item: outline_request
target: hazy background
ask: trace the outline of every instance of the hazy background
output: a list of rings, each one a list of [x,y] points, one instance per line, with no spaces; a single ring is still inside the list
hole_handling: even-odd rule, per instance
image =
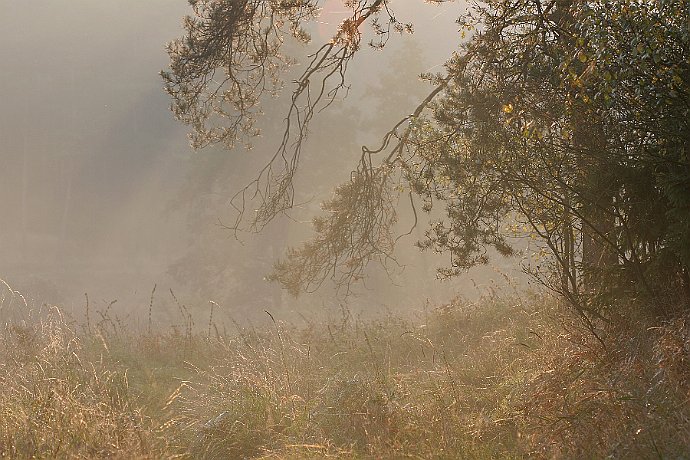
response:
[[[0,25],[0,277],[37,302],[59,303],[77,313],[83,310],[85,292],[96,305],[118,299],[117,309],[135,319],[147,311],[151,289],[156,285],[156,323],[165,326],[176,312],[169,289],[193,311],[206,311],[210,299],[222,306],[220,314],[240,320],[263,317],[265,309],[286,316],[296,310],[303,313],[337,308],[340,303],[327,286],[320,294],[292,300],[262,278],[287,246],[309,237],[309,218],[334,185],[348,177],[362,143],[376,144],[381,133],[410,111],[429,89],[415,78],[422,71],[437,71],[459,41],[455,20],[464,9],[462,1],[436,8],[413,0],[394,1],[399,20],[415,22],[414,36],[393,36],[386,52],[364,49],[349,73],[353,89],[349,97],[316,120],[304,157],[299,196],[305,203],[295,214],[296,221],[282,220],[259,236],[245,235],[241,244],[218,224],[234,220],[227,200],[252,178],[276,145],[272,136],[283,115],[276,107],[265,106],[270,123],[251,151],[210,149],[194,152],[187,146],[186,127],[173,120],[158,72],[168,66],[164,44],[181,34],[181,19],[190,9],[184,0],[56,0],[12,2],[1,0]],[[400,258],[407,268],[389,280],[382,271],[373,269],[365,287],[350,302],[363,309],[419,307],[427,298],[434,303],[457,295],[476,296],[473,282],[486,287],[502,277],[490,266],[449,282],[435,281],[434,269],[446,259],[421,254],[411,246],[422,230],[401,243]],[[327,39],[343,16],[339,0],[324,3],[324,14],[313,30],[315,43]],[[514,262],[504,262],[499,270],[513,277],[518,273]]]

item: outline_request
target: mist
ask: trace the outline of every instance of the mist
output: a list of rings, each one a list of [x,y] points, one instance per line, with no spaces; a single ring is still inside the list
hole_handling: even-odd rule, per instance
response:
[[[310,237],[310,219],[320,212],[319,203],[330,196],[333,187],[347,179],[358,158],[361,144],[378,144],[381,135],[415,107],[429,89],[416,78],[420,73],[440,71],[444,60],[452,51],[455,41],[440,38],[458,34],[454,21],[465,6],[461,2],[434,8],[411,2],[396,4],[401,21],[415,21],[415,34],[392,37],[386,54],[365,48],[349,72],[351,91],[313,123],[297,184],[299,205],[289,217],[280,218],[260,234],[235,234],[223,226],[235,218],[228,199],[251,180],[271,155],[281,135],[284,102],[268,100],[264,104],[263,136],[251,140],[251,151],[241,145],[230,151],[215,146],[194,152],[187,141],[187,127],[173,119],[159,73],[169,63],[164,44],[181,34],[181,18],[190,11],[186,1],[65,1],[5,3],[0,21],[1,58],[0,115],[0,277],[35,303],[60,304],[77,316],[83,311],[86,293],[97,304],[117,300],[120,313],[138,319],[149,304],[152,289],[156,285],[157,321],[164,328],[168,316],[176,314],[173,295],[194,309],[205,311],[212,300],[222,306],[222,314],[237,320],[265,318],[264,309],[285,316],[327,311],[347,302],[366,312],[416,307],[428,300],[439,302],[458,296],[470,298],[519,274],[517,262],[477,269],[461,279],[442,282],[435,278],[435,268],[447,262],[444,257],[420,253],[412,244],[424,235],[419,227],[401,243],[390,273],[373,266],[364,284],[348,299],[341,299],[327,283],[318,293],[294,299],[263,278],[288,247]],[[325,2],[324,13],[311,30],[315,46],[328,39],[346,13],[337,2]],[[402,210],[400,226],[403,232],[413,224],[410,212]]]

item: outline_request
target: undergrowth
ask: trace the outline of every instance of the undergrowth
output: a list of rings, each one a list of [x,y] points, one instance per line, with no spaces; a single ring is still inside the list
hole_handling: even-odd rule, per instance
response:
[[[646,318],[628,317],[602,329],[602,343],[584,329],[554,301],[544,297],[484,299],[478,303],[456,302],[436,308],[426,308],[406,318],[392,315],[366,321],[346,311],[339,317],[298,327],[277,319],[269,329],[237,329],[233,334],[221,333],[210,323],[207,331],[194,331],[189,323],[165,332],[133,331],[101,312],[99,320],[77,325],[55,306],[32,309],[9,289],[0,300],[3,328],[0,337],[0,457],[5,458],[257,458],[269,459],[364,458],[683,458],[690,455],[690,383],[690,317],[679,315],[660,325]],[[32,310],[21,319],[11,313],[18,308]]]

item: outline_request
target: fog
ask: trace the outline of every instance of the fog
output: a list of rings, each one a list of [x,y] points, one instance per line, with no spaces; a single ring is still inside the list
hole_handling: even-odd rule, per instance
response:
[[[35,303],[56,303],[79,316],[87,293],[92,303],[105,304],[117,299],[119,312],[137,321],[148,308],[153,286],[156,323],[164,327],[177,312],[171,292],[194,311],[206,311],[211,300],[221,305],[221,315],[240,321],[265,318],[264,309],[286,317],[336,309],[344,302],[364,311],[418,307],[426,301],[440,302],[459,295],[469,298],[520,273],[516,261],[501,261],[445,283],[435,279],[435,268],[447,261],[444,257],[418,253],[412,243],[423,235],[422,227],[400,242],[400,267],[390,276],[372,266],[367,281],[348,299],[339,298],[327,284],[320,292],[293,299],[263,278],[288,245],[294,245],[309,237],[309,218],[319,212],[319,202],[329,197],[333,187],[348,178],[363,143],[375,144],[383,132],[413,109],[429,88],[415,77],[422,72],[438,70],[457,44],[447,38],[457,33],[454,21],[463,10],[462,1],[432,8],[422,2],[397,1],[398,19],[415,22],[414,36],[393,36],[385,52],[364,49],[348,72],[353,91],[314,121],[297,182],[300,207],[288,218],[279,219],[260,235],[243,234],[239,240],[221,224],[234,220],[228,199],[252,178],[274,150],[283,115],[280,101],[265,103],[264,137],[254,140],[252,150],[209,148],[194,153],[187,142],[187,128],[173,118],[158,72],[167,66],[165,43],[182,34],[181,18],[190,11],[186,0],[55,0],[4,2],[0,23],[0,102],[0,277]],[[342,17],[337,1],[329,1],[313,31],[314,42],[326,41]],[[409,227],[411,222],[404,212],[401,225]]]

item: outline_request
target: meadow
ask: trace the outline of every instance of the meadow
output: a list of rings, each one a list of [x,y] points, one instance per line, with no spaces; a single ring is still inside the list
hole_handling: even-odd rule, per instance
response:
[[[179,325],[165,330],[127,325],[117,319],[112,304],[90,312],[88,321],[74,321],[57,305],[30,306],[19,294],[3,286],[0,343],[0,458],[128,458],[376,459],[607,458],[684,458],[690,454],[690,317],[679,315],[652,329],[644,317],[626,315],[599,330],[599,340],[556,300],[544,295],[487,296],[476,303],[458,300],[442,306],[423,305],[409,315],[387,314],[367,320],[344,308],[338,316],[294,326],[275,317],[265,329],[236,325],[230,330],[221,330],[209,312],[195,321],[181,309]],[[152,305],[141,305],[143,319]]]

